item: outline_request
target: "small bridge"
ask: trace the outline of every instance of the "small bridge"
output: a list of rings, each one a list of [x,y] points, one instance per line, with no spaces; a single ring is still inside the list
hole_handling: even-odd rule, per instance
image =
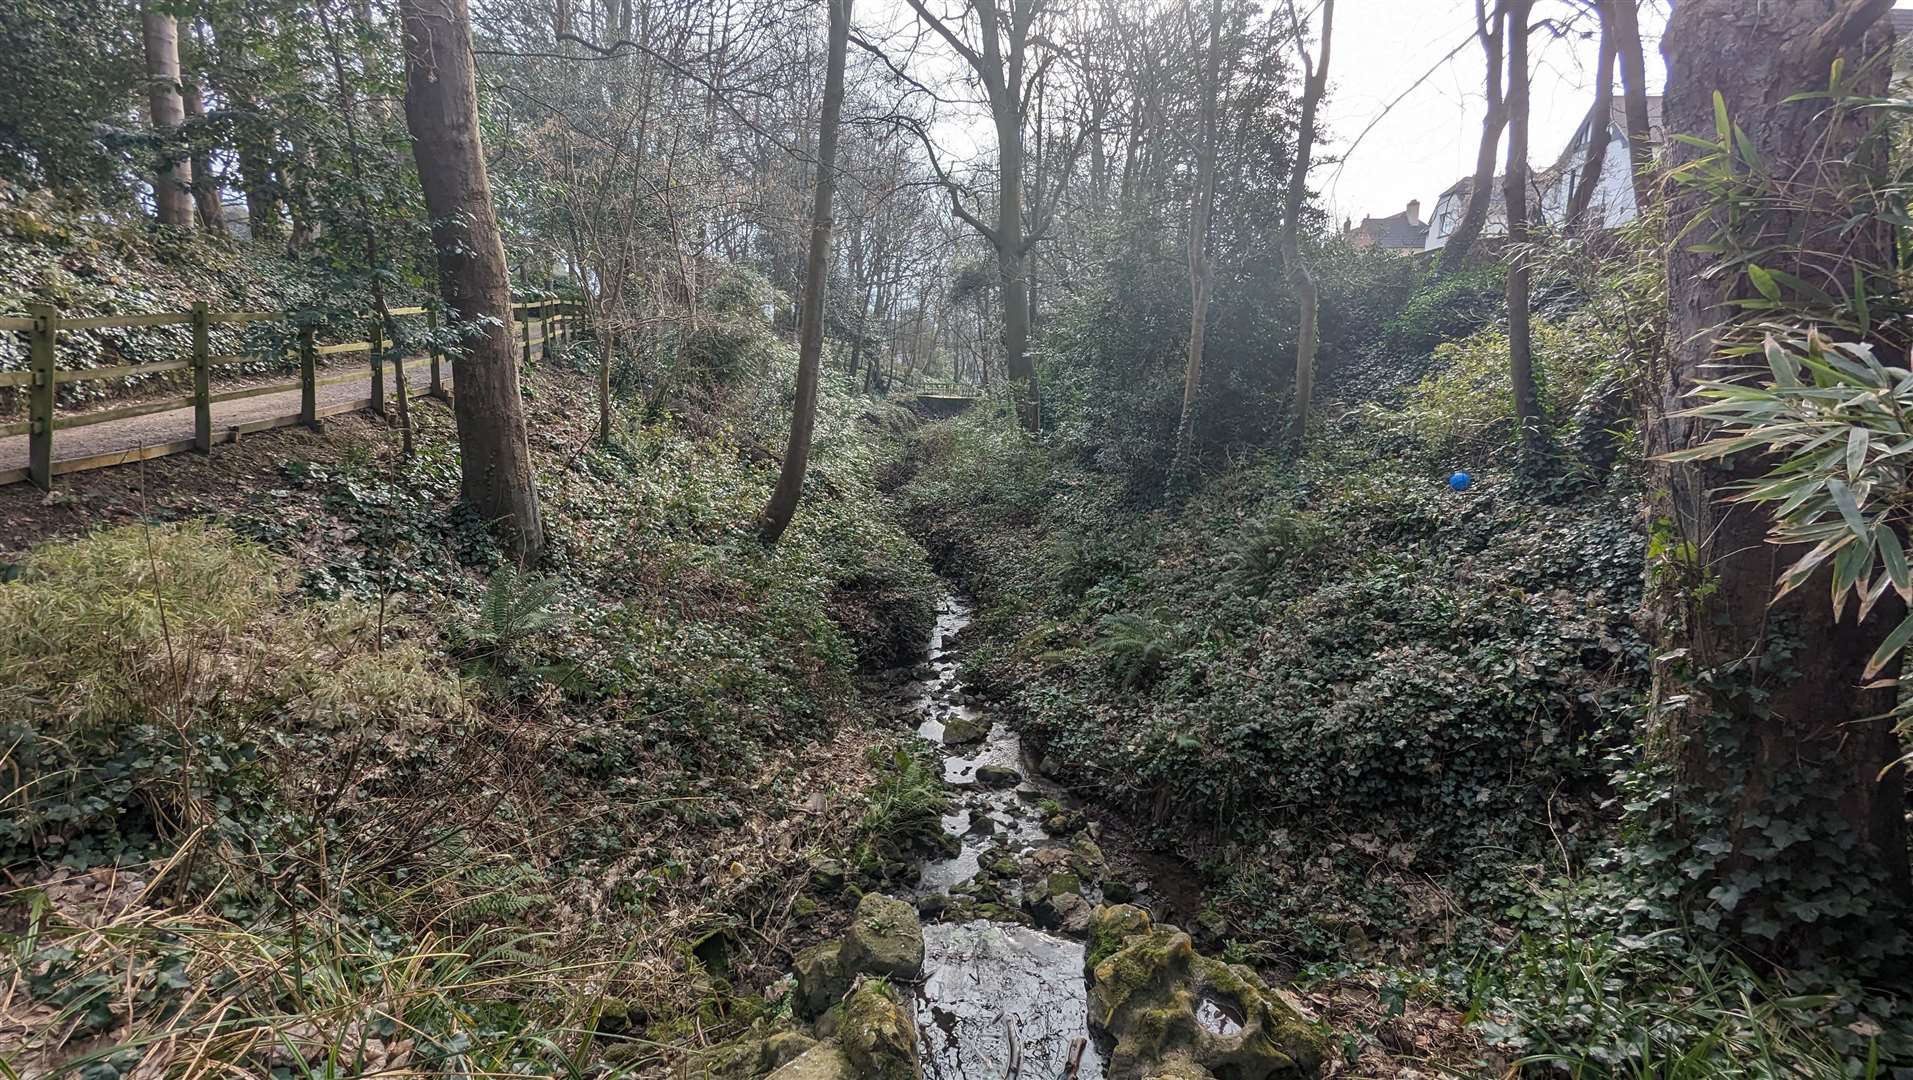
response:
[[[982,398],[977,388],[959,384],[940,384],[917,387],[902,398],[903,403],[913,411],[928,418],[939,419],[953,417],[966,411]]]

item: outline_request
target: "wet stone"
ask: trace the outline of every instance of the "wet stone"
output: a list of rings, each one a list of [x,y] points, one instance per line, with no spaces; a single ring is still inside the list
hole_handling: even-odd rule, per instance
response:
[[[924,956],[923,933],[915,908],[906,901],[872,892],[861,899],[842,945],[842,964],[847,972],[915,981],[921,975]]]
[[[1023,780],[1022,773],[1013,767],[992,762],[981,765],[976,768],[974,775],[977,782],[985,787],[998,788],[1007,788],[1015,786]]]

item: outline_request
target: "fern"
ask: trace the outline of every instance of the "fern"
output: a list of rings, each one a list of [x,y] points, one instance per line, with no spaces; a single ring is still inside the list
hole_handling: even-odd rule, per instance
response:
[[[508,566],[503,566],[492,577],[479,607],[479,623],[473,635],[478,641],[502,652],[527,637],[555,624],[558,616],[550,609],[563,587],[562,581],[554,577],[523,574]]]
[[[1143,615],[1131,613],[1105,615],[1099,622],[1099,637],[1092,649],[1105,660],[1114,676],[1127,688],[1136,689],[1152,683],[1167,661],[1182,650],[1180,630]]]

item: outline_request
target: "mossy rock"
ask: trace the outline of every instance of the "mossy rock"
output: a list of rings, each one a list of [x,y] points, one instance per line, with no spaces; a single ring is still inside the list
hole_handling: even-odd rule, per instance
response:
[[[885,980],[867,979],[859,984],[848,999],[838,1033],[839,1040],[857,1075],[870,1080],[921,1080],[922,1075],[917,1056],[916,1026],[912,1015]]]
[[[793,1001],[794,1012],[802,1019],[813,1019],[841,1000],[850,987],[850,975],[844,965],[842,957],[843,942],[832,940],[811,947],[799,953],[792,962],[796,985]]]
[[[1236,1080],[1285,1080],[1318,1076],[1326,1048],[1326,1034],[1249,970],[1198,954],[1189,936],[1173,927],[1148,925],[1146,913],[1120,905],[1099,909],[1090,920],[1089,1023],[1116,1038],[1107,1073],[1111,1080],[1138,1080],[1158,1076],[1190,1077],[1210,1074]],[[1197,1016],[1203,1001],[1226,1003],[1242,1021],[1212,1028]]]
[[[1128,938],[1147,933],[1152,927],[1152,918],[1144,909],[1126,904],[1115,904],[1097,907],[1092,913],[1087,933],[1088,937],[1085,959],[1085,975],[1091,974],[1097,965],[1122,948]]]
[[[1071,842],[1069,864],[1071,871],[1086,883],[1094,884],[1101,881],[1107,873],[1107,860],[1100,846],[1087,835],[1079,835]]]
[[[858,1080],[859,1074],[841,1047],[834,1043],[818,1043],[796,1058],[770,1074],[770,1080]]]
[[[770,1034],[754,1033],[727,1042],[691,1057],[680,1071],[681,1076],[714,1080],[756,1080],[795,1060],[816,1045],[816,1040],[795,1031],[783,1031]]]
[[[903,900],[872,892],[861,899],[843,943],[841,958],[845,972],[906,980],[921,978],[925,950],[921,925],[914,906]]]
[[[988,727],[977,721],[959,716],[948,719],[944,723],[942,742],[948,746],[960,746],[974,744],[984,741],[988,734]]]
[[[977,768],[974,774],[976,782],[983,787],[994,788],[1005,788],[1012,787],[1021,782],[1023,778],[1021,772],[1014,767],[989,762]]]

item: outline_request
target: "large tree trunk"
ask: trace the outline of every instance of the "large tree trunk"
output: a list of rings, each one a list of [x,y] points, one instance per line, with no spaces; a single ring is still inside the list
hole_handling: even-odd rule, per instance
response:
[[[1810,948],[1813,917],[1764,907],[1774,890],[1809,889],[1782,869],[1795,853],[1774,850],[1775,823],[1784,821],[1816,859],[1840,851],[1841,904],[1879,883],[1904,896],[1908,880],[1903,782],[1890,721],[1896,691],[1862,688],[1867,656],[1904,611],[1890,591],[1866,622],[1839,618],[1829,602],[1828,572],[1774,602],[1777,573],[1799,555],[1767,543],[1771,519],[1765,504],[1720,502],[1721,488],[1763,474],[1773,463],[1748,452],[1723,461],[1671,466],[1666,472],[1668,509],[1695,564],[1687,574],[1695,587],[1669,608],[1658,688],[1682,777],[1696,797],[1682,796],[1676,824],[1710,860],[1699,886],[1753,878],[1754,886],[1733,885],[1739,905],[1723,902],[1729,920],[1772,914],[1793,949]],[[1822,162],[1855,156],[1866,121],[1850,117],[1830,131],[1825,100],[1787,102],[1788,96],[1826,87],[1831,60],[1844,55],[1850,93],[1882,94],[1887,68],[1861,64],[1882,45],[1883,32],[1819,36],[1833,12],[1886,7],[1816,0],[1769,0],[1762,18],[1751,18],[1743,0],[1684,0],[1676,6],[1663,47],[1669,68],[1665,118],[1669,133],[1714,139],[1716,91],[1771,176],[1789,182],[1789,199],[1739,203],[1729,218],[1695,187],[1672,193],[1670,234],[1707,217],[1668,250],[1672,356],[1652,437],[1660,451],[1706,442],[1709,430],[1695,418],[1678,416],[1697,380],[1722,377],[1711,365],[1722,342],[1737,335],[1735,300],[1755,295],[1739,272],[1714,273],[1717,256],[1694,248],[1720,229],[1732,227],[1741,250],[1761,250],[1763,267],[1818,280],[1803,252],[1836,251],[1865,265],[1892,266],[1892,236],[1882,221],[1850,228],[1850,208],[1836,193],[1811,189]],[[1703,151],[1670,139],[1670,166],[1677,167]]]
[[[169,142],[154,176],[155,214],[159,224],[186,227],[193,225],[192,168],[186,153],[173,142],[184,118],[176,16],[141,3],[142,31],[151,121],[156,134]]]
[[[1468,199],[1462,218],[1444,243],[1439,268],[1443,274],[1461,269],[1485,225],[1492,205],[1494,175],[1500,139],[1507,122],[1503,69],[1507,22],[1502,0],[1497,0],[1492,11],[1485,9],[1483,0],[1477,0],[1477,36],[1482,45],[1486,62],[1485,86],[1487,107]]]
[[[1316,132],[1316,116],[1320,102],[1325,95],[1331,55],[1334,0],[1323,0],[1319,61],[1312,64],[1303,50],[1305,77],[1294,161],[1288,181],[1280,246],[1287,274],[1297,297],[1298,315],[1293,398],[1287,440],[1298,450],[1305,442],[1308,420],[1312,407],[1319,299],[1316,279],[1300,248],[1299,229]],[[1299,24],[1295,28],[1299,44],[1305,28]]]
[[[1528,130],[1529,123],[1528,21],[1533,0],[1505,0],[1508,37],[1507,81],[1508,147],[1503,189],[1511,254],[1506,282],[1506,297],[1509,319],[1510,369],[1515,412],[1524,451],[1538,450],[1545,438],[1543,415],[1533,369],[1530,295]]]
[[[776,543],[791,522],[801,496],[814,426],[823,342],[824,307],[831,248],[832,210],[836,177],[835,163],[844,84],[851,0],[830,0],[829,52],[818,144],[818,160],[806,273],[796,395],[790,435],[778,480],[760,522],[760,536],[767,545]]]
[[[1637,0],[1602,0],[1600,7],[1604,35],[1612,35],[1620,73],[1636,203],[1641,213],[1645,213],[1652,196],[1652,144],[1644,57],[1638,22]]]
[[[514,555],[525,564],[539,560],[545,540],[530,456],[511,325],[509,279],[502,241],[494,211],[477,120],[476,87],[466,0],[401,0],[406,53],[405,109],[437,256],[441,296],[461,350],[454,362],[454,403],[461,460],[462,496],[475,511],[502,531]]]

